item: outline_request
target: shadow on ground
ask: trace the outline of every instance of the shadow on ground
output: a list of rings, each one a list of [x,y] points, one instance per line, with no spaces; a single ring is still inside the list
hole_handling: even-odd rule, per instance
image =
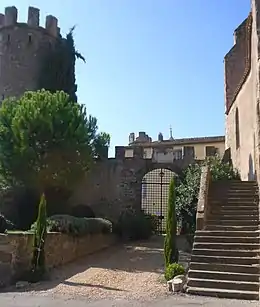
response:
[[[51,289],[61,284],[76,287],[87,287],[118,291],[126,291],[121,289],[97,284],[87,283],[88,281],[82,283],[70,281],[69,278],[93,268],[98,268],[116,271],[133,272],[152,272],[162,274],[164,269],[163,248],[163,236],[155,236],[151,240],[143,242],[136,242],[123,245],[119,244],[94,254],[83,258],[77,261],[52,270],[49,276],[48,280],[33,284],[28,287],[21,289],[17,289],[13,287],[5,290],[9,292],[44,291]]]

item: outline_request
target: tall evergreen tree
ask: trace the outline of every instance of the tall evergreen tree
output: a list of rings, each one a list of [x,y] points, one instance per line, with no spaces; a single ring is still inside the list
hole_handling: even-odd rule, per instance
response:
[[[176,240],[177,224],[175,208],[175,202],[176,198],[175,193],[175,188],[174,179],[172,179],[169,186],[168,208],[168,211],[166,223],[166,235],[164,245],[164,249],[165,267],[172,263],[178,262],[178,252],[176,244]]]

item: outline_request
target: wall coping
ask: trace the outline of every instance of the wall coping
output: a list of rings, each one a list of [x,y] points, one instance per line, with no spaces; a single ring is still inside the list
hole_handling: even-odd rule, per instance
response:
[[[201,230],[204,228],[207,215],[208,203],[209,183],[210,183],[211,177],[209,166],[203,166],[202,168],[200,182],[200,187],[198,201],[197,209],[196,222],[196,230]]]

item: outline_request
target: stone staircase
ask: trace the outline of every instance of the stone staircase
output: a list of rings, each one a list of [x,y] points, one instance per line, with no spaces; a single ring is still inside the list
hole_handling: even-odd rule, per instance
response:
[[[259,214],[258,187],[256,182],[250,181],[231,181],[221,182],[211,182],[208,193],[208,210],[203,229],[196,231],[188,276],[186,292],[190,294],[229,298],[234,298],[254,300],[259,300],[260,272],[260,247]]]

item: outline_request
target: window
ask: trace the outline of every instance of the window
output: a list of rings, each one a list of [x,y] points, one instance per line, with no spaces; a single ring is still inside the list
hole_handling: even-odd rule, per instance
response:
[[[206,146],[206,157],[209,157],[216,156],[218,152],[218,149],[214,146]]]
[[[10,42],[10,34],[8,34],[7,37],[7,42]]]
[[[194,146],[184,146],[183,151],[184,149],[184,156],[186,157],[190,157],[194,158],[195,156],[195,150]]]
[[[239,128],[240,130],[239,123],[239,113],[238,108],[236,108],[235,115],[235,136],[236,144],[236,148],[237,150],[240,146],[240,132]]]
[[[173,158],[174,160],[178,160],[182,159],[182,149],[175,149],[177,150],[173,150]]]
[[[32,41],[32,34],[28,34],[28,42],[31,43]]]

